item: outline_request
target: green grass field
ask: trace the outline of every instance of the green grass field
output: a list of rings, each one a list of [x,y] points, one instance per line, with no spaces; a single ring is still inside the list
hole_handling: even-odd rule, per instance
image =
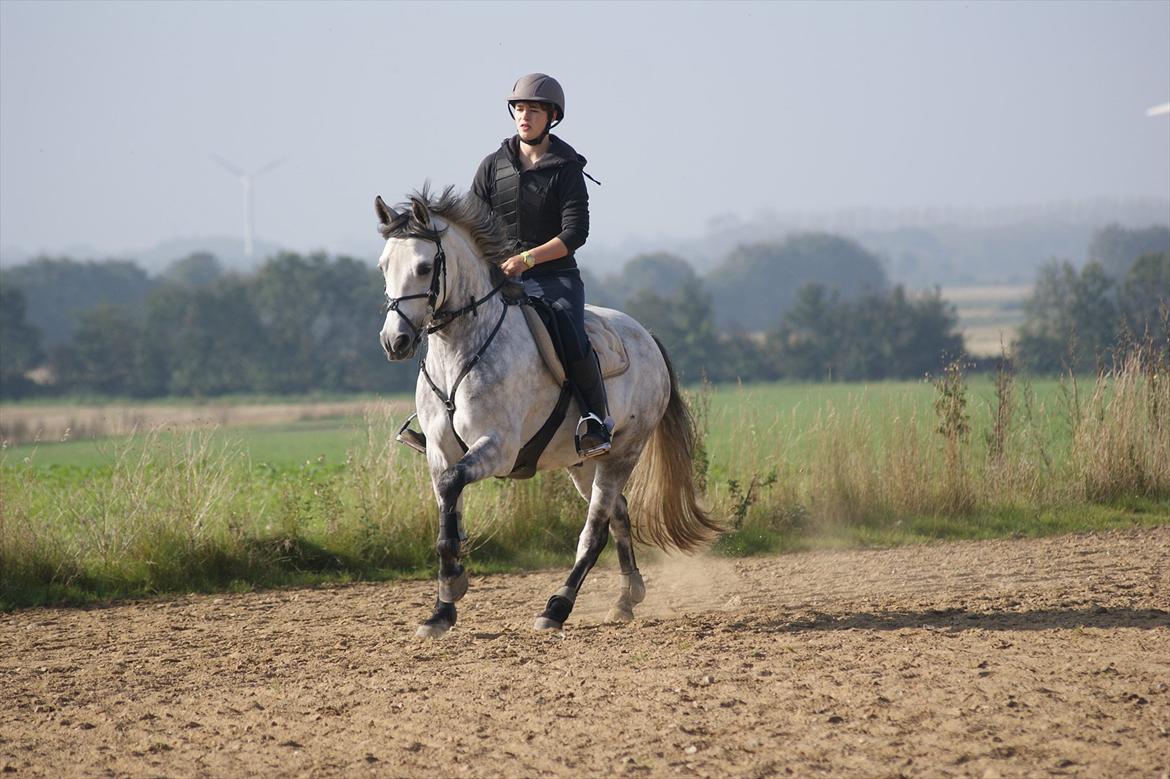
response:
[[[241,453],[255,464],[265,463],[280,468],[289,468],[322,458],[331,463],[344,462],[348,452],[362,443],[366,435],[365,421],[360,417],[302,421],[274,426],[225,428],[212,431],[211,439]],[[118,454],[126,450],[138,452],[147,440],[144,435],[127,439],[102,439],[20,445],[6,449],[3,456],[7,465],[27,462],[40,470],[62,467],[88,469],[112,464]],[[166,434],[172,438],[184,438],[186,433]]]
[[[914,382],[881,382],[865,384],[772,384],[722,388],[710,396],[708,445],[713,473],[724,477],[775,461],[794,463],[806,460],[821,441],[825,427],[843,421],[867,427],[879,445],[889,443],[894,429],[899,423],[920,422],[928,435],[937,391],[929,381]],[[1069,391],[1056,379],[1045,379],[1030,384],[1034,405],[1041,417],[1045,436],[1057,446],[1067,446],[1069,429],[1059,412]],[[994,412],[996,394],[993,376],[979,376],[968,385],[968,408],[974,429],[985,429]]]
[[[810,443],[810,436],[829,414],[859,413],[872,423],[916,416],[930,418],[936,389],[928,382],[881,382],[869,384],[836,384],[790,383],[720,387],[709,392],[691,391],[693,408],[698,397],[709,404],[707,445],[713,473],[725,476],[752,465],[771,461],[782,453],[789,458],[800,457]],[[309,461],[344,462],[351,449],[363,445],[369,429],[361,416],[297,422],[272,426],[217,429],[211,438],[245,454],[251,462],[283,468],[297,467]],[[39,443],[9,447],[3,452],[4,464],[10,466],[27,461],[37,468],[69,467],[90,468],[111,464],[118,452],[142,445],[146,437],[134,439],[105,439]],[[1037,406],[1051,425],[1050,434],[1058,441],[1068,430],[1050,410],[1060,408],[1064,392],[1059,382],[1050,378],[1033,384]],[[986,423],[996,398],[993,379],[983,376],[970,383],[970,404],[976,427]]]
[[[1170,521],[1170,387],[1162,374],[1141,365],[1094,383],[996,381],[993,376],[942,384],[907,382],[843,385],[784,384],[719,388],[688,393],[701,436],[695,471],[710,507],[728,528],[714,551],[740,555],[842,545],[888,545],[937,539],[1045,534]],[[434,563],[435,507],[423,458],[391,440],[398,421],[386,409],[363,416],[309,421],[264,428],[235,428],[183,433],[154,431],[127,438],[9,447],[0,454],[0,607],[84,601],[122,596],[430,573]],[[565,475],[553,473],[524,482],[490,480],[468,488],[466,508],[474,570],[508,570],[569,563],[585,509]]]

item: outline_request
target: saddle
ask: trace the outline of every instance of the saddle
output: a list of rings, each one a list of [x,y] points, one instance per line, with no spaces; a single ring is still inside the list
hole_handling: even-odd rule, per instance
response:
[[[620,337],[595,313],[586,309],[584,316],[586,333],[599,361],[603,379],[609,379],[623,374],[629,367],[629,359]],[[564,366],[551,334],[533,305],[523,305],[522,310],[550,379],[558,386],[563,386],[566,381]]]

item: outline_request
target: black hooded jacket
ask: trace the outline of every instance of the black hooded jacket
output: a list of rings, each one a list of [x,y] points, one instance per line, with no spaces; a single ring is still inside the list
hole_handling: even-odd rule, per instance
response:
[[[511,170],[520,174],[519,200],[516,217],[518,224],[509,224],[518,243],[517,252],[541,245],[558,236],[569,250],[567,257],[538,264],[523,275],[553,273],[578,267],[573,253],[586,242],[589,226],[588,197],[583,171],[586,159],[565,142],[551,134],[549,148],[531,168],[521,171],[519,161],[519,139],[516,135],[503,141],[499,150],[487,156],[479,166],[472,184],[472,191],[496,211],[497,165],[511,166]]]

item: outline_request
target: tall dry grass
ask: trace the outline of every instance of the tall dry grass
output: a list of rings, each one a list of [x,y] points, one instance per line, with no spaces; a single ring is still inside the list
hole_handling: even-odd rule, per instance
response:
[[[0,470],[0,604],[11,605],[94,596],[215,589],[321,578],[380,576],[424,571],[432,567],[438,516],[424,459],[394,442],[398,406],[384,405],[367,410],[365,443],[351,448],[344,464],[326,464],[322,458],[287,471],[249,461],[242,439],[214,435],[214,430],[179,432],[158,430],[108,445],[108,466],[95,470],[39,469],[34,462],[4,462]],[[470,552],[478,563],[489,566],[534,566],[570,560],[585,505],[564,474],[547,474],[525,482],[488,482],[469,492],[466,501]]]
[[[858,526],[893,529],[910,520],[945,520],[941,525],[953,532],[959,522],[977,523],[988,517],[1012,517],[1020,532],[1029,532],[1028,523],[1045,512],[1136,499],[1161,502],[1170,499],[1170,378],[1165,351],[1136,347],[1117,365],[1085,385],[1074,377],[1063,378],[1059,404],[1038,404],[1027,381],[1002,370],[996,379],[994,400],[979,415],[981,428],[972,420],[971,394],[960,364],[951,365],[936,382],[932,415],[924,415],[911,403],[896,403],[884,414],[858,400],[840,408],[829,403],[800,434],[773,438],[764,456],[740,461],[736,477],[712,486],[710,496],[732,520],[741,538],[724,539],[724,546],[739,551],[776,547],[760,534],[791,531],[796,516],[803,532],[835,532]],[[779,472],[774,489],[762,489],[744,505],[743,483],[759,483],[764,474]],[[755,430],[738,431],[750,450]]]
[[[1074,474],[1070,484],[1077,498],[1094,501],[1111,500],[1131,496],[1149,497],[1166,495],[1170,490],[1170,377],[1166,360],[1151,360],[1147,352],[1130,353],[1108,381],[1098,380],[1074,417],[1073,450],[1070,466]]]
[[[877,406],[862,388],[848,399],[767,419],[743,406],[712,430],[711,393],[703,390],[689,399],[698,431],[694,476],[714,514],[734,529],[718,545],[728,553],[775,551],[809,539],[847,537],[864,540],[913,525],[937,534],[974,532],[992,516],[997,532],[1028,532],[1045,512],[1121,502],[1170,500],[1170,377],[1165,350],[1134,350],[1123,362],[1084,385],[1068,378],[1059,403],[1041,403],[1026,380],[1002,372],[986,409],[974,400],[960,365],[947,370],[935,383],[933,405],[895,400]],[[392,442],[399,409],[388,404],[366,412],[364,442],[351,448],[345,463],[307,462],[296,468],[278,469],[249,461],[243,441],[204,432],[152,432],[110,444],[108,465],[98,469],[40,468],[32,461],[0,464],[0,606],[131,594],[244,587],[326,578],[369,577],[433,571],[437,514],[424,459]],[[489,480],[467,491],[465,505],[471,561],[480,568],[535,567],[569,562],[584,516],[584,505],[566,475],[552,472],[527,481]],[[734,446],[711,446],[731,436]],[[731,452],[721,462],[711,451]]]
[[[122,582],[150,582],[152,586],[168,588],[195,577],[222,545],[222,535],[232,525],[237,499],[237,462],[224,443],[216,444],[206,432],[176,438],[155,430],[134,446],[128,440],[109,446],[110,466],[93,474],[57,473],[42,475],[30,463],[15,468],[6,463],[0,475],[0,583],[10,586],[37,581],[67,588],[100,589]]]

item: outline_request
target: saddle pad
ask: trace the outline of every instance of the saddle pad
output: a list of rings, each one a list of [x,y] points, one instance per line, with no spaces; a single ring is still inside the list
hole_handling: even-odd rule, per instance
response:
[[[586,309],[584,314],[585,328],[590,342],[599,359],[603,379],[611,378],[622,374],[629,368],[629,359],[623,344],[618,335],[609,328],[601,317]],[[565,382],[564,368],[555,350],[551,336],[536,310],[531,305],[522,305],[522,310],[546,368],[556,384],[561,385]]]

